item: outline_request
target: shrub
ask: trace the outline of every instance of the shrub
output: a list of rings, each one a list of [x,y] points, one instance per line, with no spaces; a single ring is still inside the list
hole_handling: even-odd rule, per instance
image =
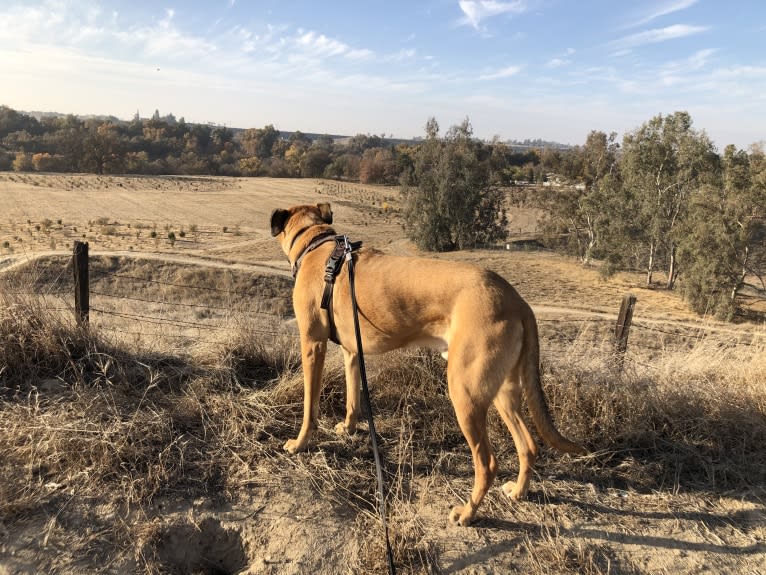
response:
[[[496,241],[504,235],[507,222],[504,207],[505,193],[492,182],[490,166],[486,160],[480,159],[478,145],[472,140],[470,124],[466,121],[460,126],[453,127],[444,139],[437,138],[438,125],[417,153],[414,169],[404,178],[402,190],[404,201],[403,212],[407,234],[420,248],[431,251],[448,251],[467,248]]]

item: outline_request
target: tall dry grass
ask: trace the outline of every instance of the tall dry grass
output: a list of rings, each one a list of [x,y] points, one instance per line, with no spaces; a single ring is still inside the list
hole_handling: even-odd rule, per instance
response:
[[[597,348],[588,340],[575,341],[564,353],[550,353],[546,368],[545,389],[560,425],[576,437],[583,437],[595,454],[590,462],[582,461],[583,473],[594,474],[594,478],[640,488],[704,489],[719,490],[763,487],[766,483],[766,454],[758,447],[766,438],[766,383],[761,376],[766,370],[766,345],[730,346],[719,340],[707,339],[697,342],[691,349],[670,350],[643,355],[638,347],[628,358],[623,372],[615,372],[609,341]]]
[[[302,479],[325,499],[355,513],[360,529],[376,530],[375,479],[369,471],[370,447],[361,435],[350,441],[337,439],[332,426],[344,416],[343,366],[339,353],[331,353],[327,363],[315,457],[287,459],[280,447],[297,432],[302,412],[302,382],[297,341],[288,328],[278,327],[266,334],[241,317],[236,335],[193,353],[179,355],[156,339],[142,347],[73,324],[68,313],[48,311],[44,299],[0,294],[0,516],[8,518],[37,514],[70,498],[91,498],[125,518],[167,494],[228,499],[257,480],[278,484]],[[766,382],[766,347],[730,347],[706,340],[687,351],[629,355],[623,372],[615,371],[610,345],[583,336],[570,343],[545,342],[543,385],[558,427],[566,435],[586,444],[593,454],[573,459],[542,450],[538,472],[605,487],[718,491],[737,489],[762,491],[766,481]],[[386,473],[397,562],[414,572],[436,572],[436,551],[426,537],[418,506],[422,492],[434,485],[464,481],[471,476],[470,458],[446,394],[445,365],[438,355],[423,351],[402,351],[369,361],[378,430],[386,457]],[[147,571],[157,568],[162,557],[147,551],[147,522],[116,522],[99,536],[112,555],[139,555]],[[557,549],[555,545],[535,559],[563,572],[603,572],[610,558],[600,547]],[[504,474],[516,468],[513,443],[498,416],[490,416],[491,435]],[[378,570],[384,557],[379,540],[360,541],[359,568]]]

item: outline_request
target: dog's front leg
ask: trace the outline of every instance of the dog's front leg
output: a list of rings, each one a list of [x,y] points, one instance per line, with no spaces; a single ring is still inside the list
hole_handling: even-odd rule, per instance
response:
[[[344,359],[346,387],[346,414],[345,421],[338,423],[335,428],[336,433],[341,434],[352,434],[355,432],[359,414],[360,396],[360,376],[358,356],[355,352],[352,352],[342,348]]]
[[[304,410],[302,427],[297,438],[289,440],[284,444],[284,449],[292,454],[303,450],[307,447],[313,431],[318,426],[319,408],[319,400],[322,374],[325,358],[327,345],[326,341],[318,341],[303,335],[301,339],[302,362],[304,377]]]

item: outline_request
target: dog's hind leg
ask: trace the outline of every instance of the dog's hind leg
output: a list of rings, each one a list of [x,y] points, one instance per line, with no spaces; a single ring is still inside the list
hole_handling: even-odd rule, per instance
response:
[[[511,481],[505,483],[502,487],[504,493],[511,498],[517,500],[525,496],[528,490],[530,479],[530,474],[535,462],[537,454],[537,447],[530,433],[521,416],[520,410],[521,400],[521,389],[518,378],[514,373],[514,377],[507,379],[501,387],[494,401],[495,406],[512,435],[519,458],[519,474],[518,479],[515,483]]]
[[[451,523],[466,526],[470,524],[475,517],[477,509],[490,487],[497,473],[497,463],[489,441],[486,421],[488,405],[482,399],[470,395],[469,389],[452,377],[448,366],[449,392],[454,407],[460,427],[472,452],[474,471],[474,483],[470,498],[465,505],[454,507],[451,511],[449,517]],[[461,372],[458,377],[466,377]]]
[[[342,348],[344,360],[346,387],[346,412],[345,421],[338,423],[335,428],[336,433],[341,434],[354,434],[359,415],[360,395],[360,378],[359,363],[357,354]]]

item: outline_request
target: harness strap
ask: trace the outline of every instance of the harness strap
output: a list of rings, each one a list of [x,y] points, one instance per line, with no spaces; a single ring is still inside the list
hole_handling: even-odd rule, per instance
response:
[[[340,345],[334,320],[332,301],[333,297],[335,280],[341,270],[346,254],[358,250],[361,246],[363,242],[348,242],[347,236],[343,235],[334,237],[336,244],[325,266],[325,285],[320,307],[327,311],[330,331],[329,339],[335,343]]]
[[[330,229],[316,236],[303,251],[292,265],[292,274],[294,278],[296,278],[303,258],[316,248],[325,243],[335,240],[336,236],[334,231]],[[300,235],[306,230],[301,230],[298,235]]]

